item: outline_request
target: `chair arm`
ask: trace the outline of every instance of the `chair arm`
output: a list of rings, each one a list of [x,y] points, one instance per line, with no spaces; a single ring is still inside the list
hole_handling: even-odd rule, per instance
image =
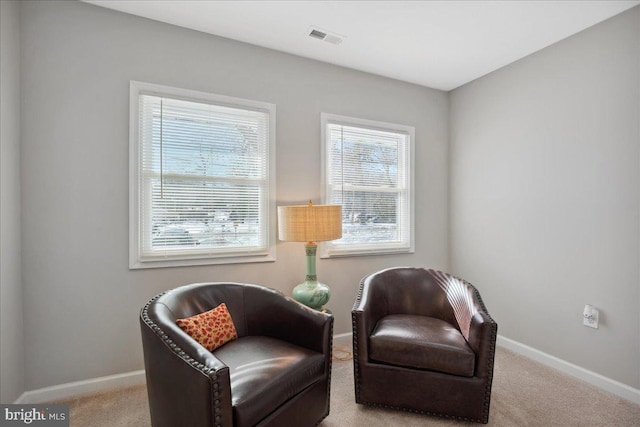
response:
[[[373,331],[378,321],[388,313],[387,299],[380,289],[372,284],[370,279],[371,275],[362,279],[352,311],[353,342],[354,358],[364,362],[368,361],[368,338]]]
[[[373,331],[378,321],[383,317],[388,314],[388,306],[387,297],[382,290],[380,286],[376,286],[369,280],[371,276],[368,276],[361,280],[356,300],[352,309],[352,316],[362,325],[365,336],[368,337]]]
[[[483,378],[492,377],[498,324],[484,311],[478,311],[473,316],[471,322],[468,341],[470,346],[476,355],[476,376]]]
[[[332,315],[314,310],[305,306],[275,290],[269,288],[247,285],[244,289],[245,317],[248,335],[262,335],[277,338],[330,356],[334,319]]]
[[[147,384],[152,425],[156,427],[181,425],[202,426],[220,425],[222,427],[233,427],[233,422],[229,369],[225,364],[201,346],[175,324],[162,321],[164,312],[168,311],[167,307],[152,300],[142,309],[140,320]]]
[[[497,323],[491,318],[477,289],[472,284],[454,276],[444,275],[447,279],[446,284],[447,299],[460,329],[476,356],[476,377],[487,378],[491,379],[493,371],[493,365],[497,333]]]

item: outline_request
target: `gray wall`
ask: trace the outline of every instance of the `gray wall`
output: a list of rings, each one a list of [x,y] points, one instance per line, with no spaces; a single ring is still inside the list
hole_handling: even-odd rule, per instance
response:
[[[265,284],[290,294],[292,287],[303,280],[305,267],[303,246],[295,243],[278,243],[275,263],[155,269],[132,271],[128,270],[128,80],[137,80],[274,103],[277,107],[277,198],[279,204],[320,200],[320,112],[326,112],[416,126],[416,254],[410,255],[359,257],[318,261],[318,276],[332,286],[333,296],[329,304],[336,318],[335,333],[350,332],[350,312],[361,276],[390,265],[422,265],[448,269],[448,94],[159,23],[78,2],[22,2],[22,64],[23,272],[25,306],[26,390],[143,368],[137,315],[144,302],[157,293],[182,284],[201,281],[235,281]]]
[[[451,140],[451,257],[453,270],[478,286],[496,320],[502,335],[631,386],[640,389],[640,45],[640,6],[635,8],[451,92],[450,136]],[[582,327],[582,310],[586,302],[600,309],[601,321],[599,330]]]
[[[20,162],[20,50],[19,27],[19,6],[17,2],[0,1],[0,179],[0,377],[0,403],[11,403],[24,392],[24,351],[23,308],[21,278]]]

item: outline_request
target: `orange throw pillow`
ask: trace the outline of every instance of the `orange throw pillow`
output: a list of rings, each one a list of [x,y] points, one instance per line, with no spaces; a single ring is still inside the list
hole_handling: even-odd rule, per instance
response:
[[[237,333],[232,319],[224,302],[223,303],[211,310],[185,319],[179,319],[176,321],[177,325],[193,338],[210,351],[212,351],[230,341],[237,339]]]

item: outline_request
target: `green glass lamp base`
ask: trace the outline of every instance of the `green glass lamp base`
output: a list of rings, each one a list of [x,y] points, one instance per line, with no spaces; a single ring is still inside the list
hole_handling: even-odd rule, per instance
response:
[[[322,307],[329,301],[331,295],[329,286],[317,281],[316,268],[316,255],[317,245],[313,242],[308,242],[305,247],[307,269],[306,273],[305,282],[298,285],[293,289],[292,295],[295,300],[313,309],[320,311],[329,312]]]
[[[309,307],[319,311],[323,311],[323,306],[330,300],[330,288],[325,284],[315,281],[317,282],[305,282],[298,285],[293,289],[292,295],[295,300]]]

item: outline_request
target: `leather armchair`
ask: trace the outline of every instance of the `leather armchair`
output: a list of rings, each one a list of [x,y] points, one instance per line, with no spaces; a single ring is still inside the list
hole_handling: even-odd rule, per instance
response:
[[[355,388],[356,403],[484,423],[488,423],[497,326],[488,313],[477,290],[470,283],[440,271],[404,267],[384,270],[365,277],[361,282],[357,298],[352,311]]]
[[[333,316],[309,309],[276,291],[261,286],[232,283],[203,283],[185,286],[160,294],[147,303],[141,311],[140,319],[151,420],[153,426],[218,426],[222,427],[277,426],[315,426],[329,414],[329,402]],[[176,319],[189,317],[211,309],[225,302],[236,328],[238,338],[210,352],[176,325]]]

